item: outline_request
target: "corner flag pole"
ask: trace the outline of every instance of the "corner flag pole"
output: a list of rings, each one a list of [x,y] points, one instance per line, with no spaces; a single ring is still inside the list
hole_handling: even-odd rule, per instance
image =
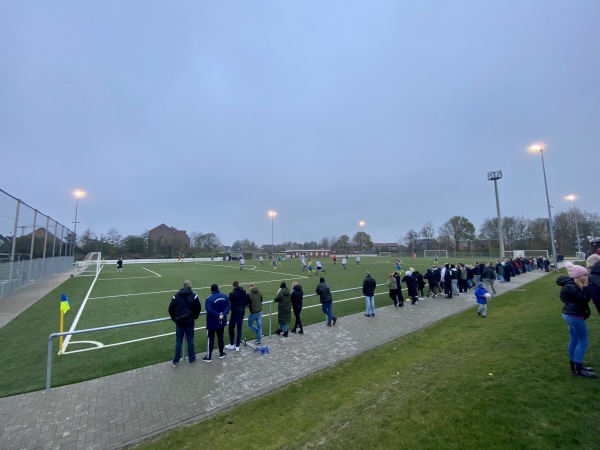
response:
[[[60,313],[60,333],[63,333],[64,327],[64,314],[70,310],[70,303],[65,293],[61,294]],[[62,354],[63,340],[63,336],[59,336],[59,354]]]

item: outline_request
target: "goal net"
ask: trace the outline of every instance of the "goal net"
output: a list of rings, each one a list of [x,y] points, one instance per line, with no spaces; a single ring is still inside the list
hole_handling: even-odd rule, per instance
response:
[[[424,250],[424,258],[428,258],[435,259],[436,254],[438,258],[448,258],[448,251],[446,250]]]
[[[87,254],[85,258],[81,262],[77,263],[77,267],[74,276],[96,276],[99,274],[101,265],[101,252],[92,252]]]
[[[276,259],[280,258],[282,262],[283,261],[287,259],[287,253],[279,253],[275,252],[274,255],[274,256]]]
[[[261,256],[263,259],[264,260],[268,259],[268,253],[253,253],[252,255],[252,259],[256,260],[260,259]]]
[[[377,256],[380,257],[391,257],[391,252],[379,252]]]

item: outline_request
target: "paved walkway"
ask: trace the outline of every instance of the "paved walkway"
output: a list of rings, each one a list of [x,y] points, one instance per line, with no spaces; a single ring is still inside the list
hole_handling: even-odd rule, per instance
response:
[[[194,366],[182,362],[179,368],[173,368],[167,362],[84,382],[52,389],[48,394],[41,391],[0,399],[0,449],[115,449],[131,445],[182,425],[200,420],[232,406],[251,399],[339,362],[352,357],[474,306],[474,295],[468,294],[449,300],[441,298],[422,300],[418,305],[395,308],[391,305],[378,308],[376,318],[366,318],[362,313],[340,318],[335,326],[330,328],[321,323],[305,327],[305,335],[291,335],[287,339],[274,336],[262,341],[272,349],[270,354],[260,355],[243,346],[240,352],[229,351],[225,360],[214,359],[210,364],[199,361]],[[517,288],[544,275],[540,270],[513,278],[510,284],[496,283],[498,294]],[[387,293],[375,296],[377,305],[390,303]],[[499,300],[492,300],[489,320],[493,320],[493,303]]]

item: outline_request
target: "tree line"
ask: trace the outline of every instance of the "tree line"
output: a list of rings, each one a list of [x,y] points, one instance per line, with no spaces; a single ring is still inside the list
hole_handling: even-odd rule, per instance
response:
[[[426,222],[420,230],[410,229],[394,243],[376,244],[368,233],[360,231],[353,235],[327,236],[317,240],[303,242],[287,241],[275,244],[273,250],[277,252],[299,249],[327,249],[339,253],[390,251],[389,244],[397,244],[397,251],[407,252],[439,249],[451,251],[497,251],[499,246],[498,237],[498,224],[496,218],[486,218],[478,229],[468,218],[456,214],[436,229],[431,221]],[[246,238],[235,240],[231,246],[224,245],[216,233],[192,232],[190,236],[190,248],[175,238],[162,238],[158,241],[149,239],[147,231],[140,235],[122,236],[115,227],[99,235],[88,229],[77,236],[76,256],[99,251],[107,258],[167,258],[182,255],[210,256],[219,254],[260,252],[271,253],[271,245],[260,245]],[[577,249],[577,231],[579,235],[582,252],[589,249],[587,236],[600,236],[600,215],[573,208],[567,211],[557,213],[553,218],[553,223],[557,252],[563,254],[574,254]],[[551,249],[548,218],[529,219],[521,216],[508,216],[503,218],[503,234],[505,250],[524,249]],[[31,235],[17,238],[16,253],[31,254]],[[43,240],[36,238],[32,257],[41,257],[44,253]],[[6,240],[0,242],[0,253],[10,253],[13,242]],[[46,256],[52,256],[52,242],[47,242]],[[69,246],[71,237],[67,237],[66,241]]]

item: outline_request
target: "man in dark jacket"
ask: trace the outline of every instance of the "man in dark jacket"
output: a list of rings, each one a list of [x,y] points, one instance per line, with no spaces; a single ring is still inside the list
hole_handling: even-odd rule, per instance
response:
[[[338,318],[333,315],[332,306],[333,300],[332,295],[330,289],[325,281],[325,280],[322,276],[319,283],[316,288],[316,293],[319,295],[323,313],[326,315],[327,321],[327,326],[331,326],[336,324]]]
[[[205,303],[205,307],[207,315],[206,322],[206,326],[208,337],[208,350],[207,355],[203,357],[203,361],[208,363],[212,362],[212,352],[214,348],[214,339],[216,334],[218,340],[219,356],[220,360],[226,356],[224,350],[224,328],[227,324],[227,315],[231,308],[231,304],[227,295],[220,292],[217,284],[211,284],[211,295],[206,298]]]
[[[299,329],[298,334],[303,334],[303,328],[301,318],[301,313],[303,305],[303,291],[302,287],[298,282],[294,281],[292,285],[291,298],[293,311],[295,318],[295,322],[294,327],[290,330],[295,334],[298,327]]]
[[[486,284],[488,292],[491,291],[493,296],[497,295],[496,294],[496,291],[494,285],[494,281],[496,278],[496,273],[494,269],[494,267],[493,269],[490,263],[489,265],[487,265],[482,274],[482,281]]]
[[[398,270],[396,270],[393,275],[396,281],[398,294],[398,307],[403,307],[404,303],[404,299],[402,291],[401,280],[401,278]]]
[[[229,332],[230,344],[224,347],[231,350],[235,348],[235,352],[239,351],[242,338],[243,321],[245,316],[245,310],[248,304],[249,299],[244,289],[240,286],[238,281],[234,281],[232,285],[234,290],[229,295],[229,299],[231,303],[231,316],[228,330]],[[237,338],[234,334],[237,327]],[[235,346],[234,343],[234,337],[235,339]]]
[[[375,310],[374,295],[376,287],[376,281],[371,275],[369,271],[367,271],[366,276],[363,282],[362,292],[365,297],[366,305],[366,310],[365,317],[375,317]]]
[[[181,356],[182,345],[184,336],[186,337],[188,349],[188,360],[190,364],[195,364],[196,358],[194,348],[194,322],[199,317],[201,310],[200,302],[196,294],[191,288],[191,281],[185,280],[182,288],[173,297],[169,305],[168,310],[170,316],[176,326],[176,342],[175,355],[171,366],[178,367]]]

